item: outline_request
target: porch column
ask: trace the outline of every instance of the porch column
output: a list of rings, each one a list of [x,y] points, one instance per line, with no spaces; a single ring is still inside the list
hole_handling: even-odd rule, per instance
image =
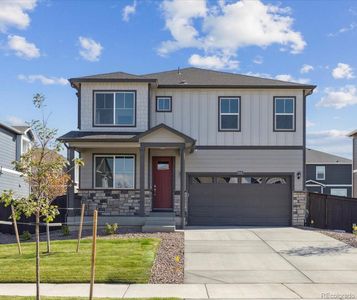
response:
[[[69,171],[68,173],[72,182],[70,186],[67,187],[67,207],[70,208],[74,208],[75,203],[74,202],[75,192],[74,194],[75,187],[74,189],[75,179],[75,167],[74,163],[75,153],[74,148],[70,147],[68,148],[67,149],[67,159],[69,163],[68,169]],[[67,216],[72,216],[74,215],[73,210],[69,210],[67,213]]]
[[[183,144],[184,145],[180,145],[180,191],[180,202],[181,212],[182,228],[186,227],[185,226],[185,145]]]
[[[140,147],[140,175],[139,173],[140,179],[140,216],[145,216],[145,173],[145,148],[142,144]]]

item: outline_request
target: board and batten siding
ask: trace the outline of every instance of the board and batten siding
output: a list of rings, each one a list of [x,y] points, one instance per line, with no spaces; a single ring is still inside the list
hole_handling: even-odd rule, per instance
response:
[[[10,173],[6,171],[3,171],[3,174],[0,175],[0,193],[5,190],[12,190],[16,196],[23,197],[28,196],[29,192],[29,186],[27,182],[18,174]]]
[[[86,131],[109,131],[142,132],[148,129],[148,83],[119,83],[114,82],[112,83],[82,83],[81,86],[81,130]],[[136,90],[136,127],[98,126],[93,126],[93,109],[94,105],[93,92],[98,90],[105,91]]]
[[[357,198],[357,138],[355,135],[353,138],[353,197],[356,198]]]
[[[294,190],[299,191],[303,190],[303,181],[302,176],[298,180],[296,175],[298,172],[302,173],[304,167],[303,164],[303,150],[269,150],[198,150],[193,153],[186,156],[186,172],[207,173],[236,173],[241,170],[245,173],[294,173],[294,177],[293,182],[294,186]]]
[[[0,146],[1,144],[0,151],[0,166],[5,167],[3,168],[13,169],[13,167],[12,162],[16,160],[16,155],[17,135],[9,132],[1,128],[0,129]]]
[[[170,89],[158,88],[151,91],[151,127],[163,123],[180,131],[188,135],[197,140],[197,145],[240,145],[283,146],[287,145],[300,146],[304,145],[303,138],[303,90],[280,89],[187,89],[183,88],[175,89]],[[241,132],[218,132],[218,96],[241,96]],[[296,96],[296,132],[274,132],[273,127],[273,96]],[[156,112],[156,96],[172,96],[172,112]]]

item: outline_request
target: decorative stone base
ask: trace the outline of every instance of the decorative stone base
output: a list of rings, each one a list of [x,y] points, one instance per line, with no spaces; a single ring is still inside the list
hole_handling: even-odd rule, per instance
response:
[[[86,204],[86,215],[92,215],[94,210],[97,209],[100,216],[138,216],[140,212],[140,190],[80,190],[77,195],[81,197],[81,202]],[[145,215],[149,215],[151,211],[151,191],[146,189],[145,194]]]
[[[295,226],[304,226],[307,214],[307,209],[306,209],[308,193],[306,192],[300,192],[294,191],[293,194],[292,216],[292,225]]]

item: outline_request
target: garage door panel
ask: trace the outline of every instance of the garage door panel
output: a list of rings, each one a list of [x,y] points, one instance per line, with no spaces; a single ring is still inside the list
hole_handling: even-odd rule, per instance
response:
[[[256,184],[243,184],[241,179],[239,183],[216,183],[222,182],[222,178],[211,180],[215,183],[205,183],[199,184],[190,182],[189,191],[189,204],[188,202],[189,216],[188,221],[190,225],[280,225],[285,226],[290,224],[291,206],[291,189],[289,177],[285,177],[283,181],[286,184],[267,184],[269,178],[264,178]],[[224,179],[229,180],[229,178]]]

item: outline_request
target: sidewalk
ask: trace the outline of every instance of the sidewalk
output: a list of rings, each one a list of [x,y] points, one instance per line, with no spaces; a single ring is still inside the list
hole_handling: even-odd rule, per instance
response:
[[[307,283],[305,284],[180,284],[165,284],[134,284],[130,285],[122,284],[96,284],[94,290],[94,297],[121,298],[126,298],[175,297],[185,299],[290,299],[353,299],[357,298],[357,284],[319,284]],[[89,284],[41,284],[41,292],[42,296],[85,297],[89,296]],[[31,296],[35,295],[35,284],[0,284],[0,295],[15,296]]]

